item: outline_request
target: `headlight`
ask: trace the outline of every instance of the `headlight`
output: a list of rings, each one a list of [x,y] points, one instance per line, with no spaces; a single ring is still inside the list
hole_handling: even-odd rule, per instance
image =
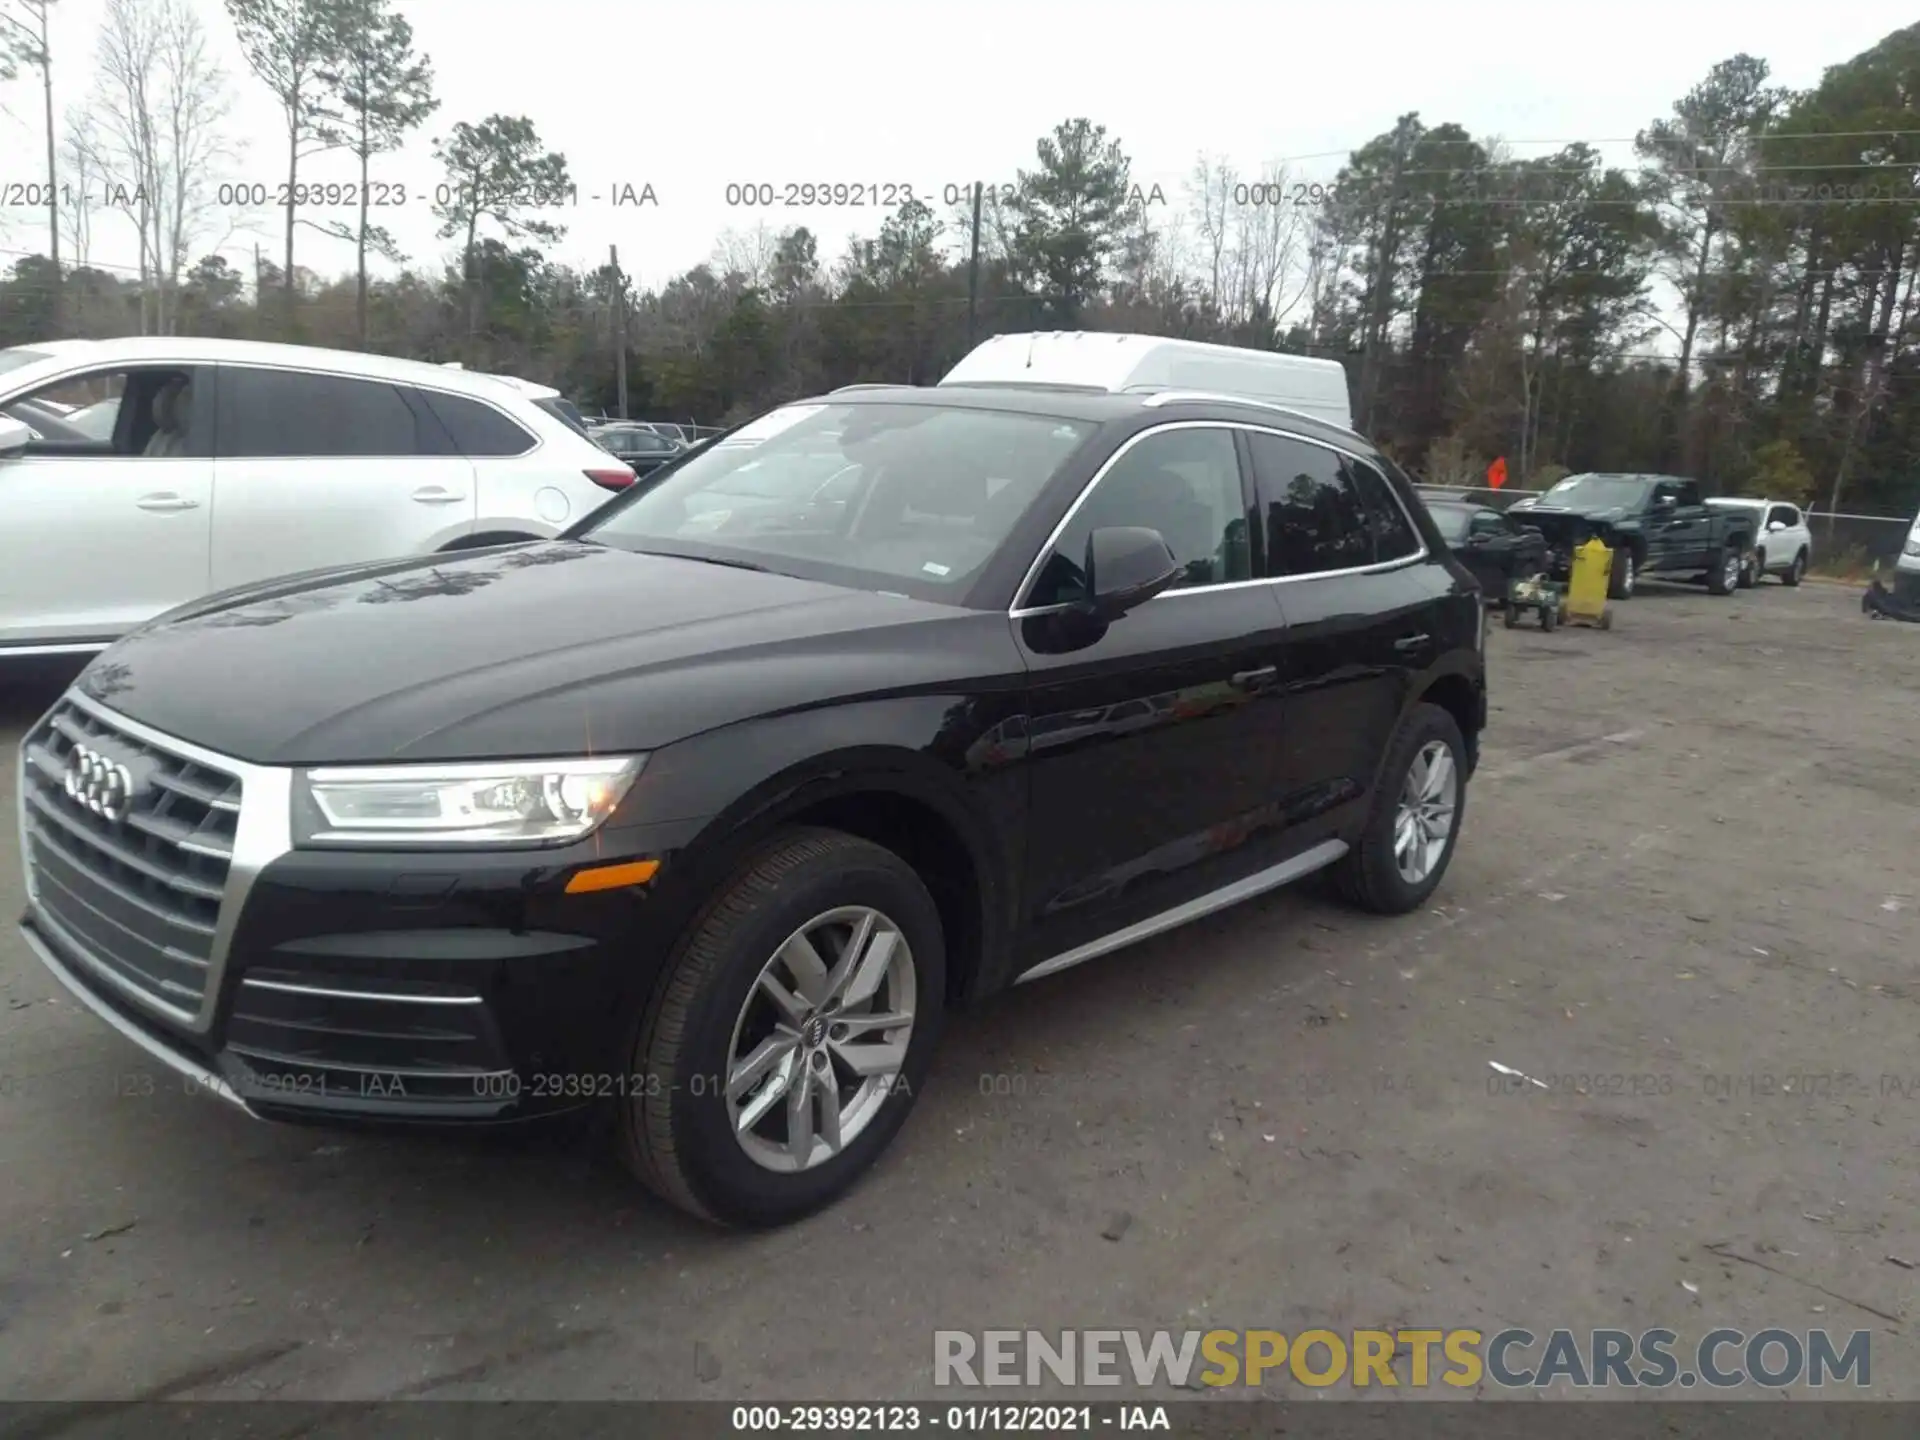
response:
[[[1915,534],[1908,539],[1903,548],[1903,554],[1910,557],[1920,557],[1920,534]]]
[[[296,793],[293,816],[296,842],[303,845],[359,845],[460,846],[557,844],[585,837],[611,814],[637,778],[645,756],[584,759],[311,769],[302,773]]]

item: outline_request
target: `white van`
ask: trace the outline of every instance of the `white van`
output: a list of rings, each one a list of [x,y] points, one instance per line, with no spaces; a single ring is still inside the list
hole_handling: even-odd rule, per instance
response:
[[[1290,410],[1351,431],[1352,419],[1345,368],[1335,361],[1147,335],[1093,332],[1038,332],[1000,335],[979,344],[941,380],[942,385],[1015,383],[1090,386],[1116,393],[1184,390],[1246,399]]]

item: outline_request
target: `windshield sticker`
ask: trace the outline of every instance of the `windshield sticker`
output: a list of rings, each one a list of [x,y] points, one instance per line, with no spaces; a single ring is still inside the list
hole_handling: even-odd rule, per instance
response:
[[[933,562],[927,562],[921,567],[924,572],[939,577],[945,577],[951,573],[951,567]]]

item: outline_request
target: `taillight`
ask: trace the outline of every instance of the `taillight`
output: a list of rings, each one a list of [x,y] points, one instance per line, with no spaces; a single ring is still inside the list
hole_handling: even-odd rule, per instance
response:
[[[636,474],[632,468],[624,466],[614,468],[601,468],[589,469],[584,472],[588,478],[601,487],[613,491],[623,490],[635,482]]]

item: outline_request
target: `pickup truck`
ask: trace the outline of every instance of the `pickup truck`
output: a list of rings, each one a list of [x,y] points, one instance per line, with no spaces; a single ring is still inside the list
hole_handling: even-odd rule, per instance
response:
[[[1708,507],[1696,481],[1662,475],[1582,473],[1566,477],[1538,497],[1518,501],[1506,512],[1524,525],[1538,529],[1548,542],[1548,572],[1558,580],[1569,575],[1573,550],[1595,535],[1614,552],[1608,594],[1615,599],[1629,598],[1641,574],[1704,579],[1711,593],[1724,596],[1737,589],[1756,540],[1756,518],[1749,512]]]

